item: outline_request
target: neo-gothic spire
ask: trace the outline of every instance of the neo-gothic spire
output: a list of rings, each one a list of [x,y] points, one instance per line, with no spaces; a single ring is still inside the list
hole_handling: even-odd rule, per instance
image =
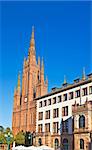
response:
[[[20,74],[19,72],[18,77],[17,87],[20,87]]]
[[[35,47],[35,43],[34,36],[34,26],[32,26],[32,32],[31,36],[30,47]]]
[[[42,59],[41,68],[41,72],[44,73],[44,66],[43,57]]]

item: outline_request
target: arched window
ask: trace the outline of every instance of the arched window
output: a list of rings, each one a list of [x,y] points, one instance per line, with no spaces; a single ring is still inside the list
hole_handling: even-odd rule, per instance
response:
[[[33,94],[33,98],[36,98],[36,89],[34,87]]]
[[[55,146],[55,149],[57,149],[59,145],[59,140],[56,138],[54,142]]]
[[[39,147],[40,146],[42,145],[42,141],[40,137],[38,140]]]
[[[85,126],[85,116],[81,115],[79,118],[79,128],[84,128]]]
[[[63,139],[63,148],[64,150],[68,150],[69,148],[68,143],[68,139],[64,138],[66,139]]]
[[[84,140],[82,139],[80,139],[80,149],[83,150],[84,150]]]
[[[38,70],[38,76],[37,74],[38,81],[38,83],[40,79],[40,75]]]

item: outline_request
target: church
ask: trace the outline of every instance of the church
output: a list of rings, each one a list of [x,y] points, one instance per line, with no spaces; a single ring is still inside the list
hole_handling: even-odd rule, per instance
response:
[[[40,61],[40,57],[38,57],[38,63],[36,60],[35,40],[34,37],[34,27],[32,27],[32,33],[31,37],[29,50],[28,53],[28,59],[24,58],[23,68],[22,81],[22,88],[21,90],[20,81],[20,75],[19,73],[18,78],[17,87],[15,88],[14,95],[13,113],[12,118],[12,126],[13,134],[16,135],[19,131],[23,130],[24,131],[28,131],[32,132],[36,130],[36,103],[35,98],[47,94],[48,84],[48,80],[45,81],[44,76],[44,65],[43,58],[41,62]]]

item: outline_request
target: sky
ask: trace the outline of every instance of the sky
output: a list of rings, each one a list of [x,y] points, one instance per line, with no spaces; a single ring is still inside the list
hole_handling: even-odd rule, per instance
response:
[[[64,75],[66,75],[67,81],[68,83],[72,83],[74,79],[78,77],[82,78],[82,70],[84,66],[87,74],[92,73],[92,45],[91,47],[92,39],[92,28],[91,30],[92,22],[91,17],[92,9],[92,2],[82,1],[81,2],[77,1],[76,2],[72,1],[65,2],[61,1],[56,2],[56,1],[52,2],[48,1],[46,2],[38,1],[40,2],[25,1],[17,2],[19,1],[10,2],[0,2],[0,125],[7,127],[12,127],[12,118],[13,102],[14,88],[16,87],[17,81],[18,72],[20,71],[22,76],[23,63],[24,57],[27,57],[30,40],[31,36],[32,27],[34,24],[35,32],[36,56],[44,57],[45,71],[45,77],[48,76],[48,91],[50,91],[52,87],[61,87],[64,79]]]

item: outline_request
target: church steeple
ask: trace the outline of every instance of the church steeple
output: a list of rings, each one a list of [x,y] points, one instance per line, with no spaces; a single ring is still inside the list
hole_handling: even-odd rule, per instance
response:
[[[34,54],[35,54],[35,45],[34,32],[34,26],[32,26],[32,31],[30,43],[30,52]]]

